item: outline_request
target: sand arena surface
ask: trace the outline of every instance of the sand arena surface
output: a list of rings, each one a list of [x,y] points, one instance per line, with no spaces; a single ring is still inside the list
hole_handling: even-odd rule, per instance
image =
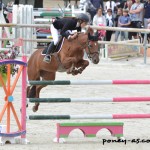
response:
[[[100,149],[109,150],[113,149],[122,150],[141,149],[145,150],[150,148],[148,143],[143,143],[137,144],[129,142],[125,145],[122,143],[106,143],[104,146],[102,143],[103,139],[116,139],[115,137],[111,137],[109,131],[105,129],[98,132],[97,137],[95,138],[84,138],[83,133],[79,130],[74,130],[64,144],[53,143],[53,138],[55,138],[56,132],[56,122],[103,122],[107,121],[110,122],[115,121],[120,122],[120,121],[124,122],[124,136],[127,140],[138,139],[143,139],[147,140],[150,139],[150,129],[149,131],[150,123],[150,119],[116,120],[102,120],[95,119],[91,120],[50,120],[38,121],[27,120],[27,138],[31,143],[27,145],[9,145],[1,146],[0,150],[28,150],[32,149],[39,150],[59,150],[57,149],[66,150],[92,150],[102,150]],[[147,65],[143,65],[143,58],[133,58],[128,61],[123,60],[119,61],[108,61],[103,60],[97,65],[90,64],[90,65],[81,75],[75,76],[68,75],[65,73],[57,73],[57,80],[85,80],[83,79],[92,80],[104,80],[127,79],[149,79],[150,74],[149,63]],[[32,108],[33,104],[29,103],[29,107],[27,110],[27,114],[55,115],[64,114],[96,114],[139,113],[149,113],[150,107],[149,102],[133,103],[91,103],[85,102],[87,103],[65,103],[41,104],[37,113],[32,113]],[[104,97],[111,98],[109,97],[130,96],[149,96],[150,85],[116,85],[78,86],[73,85],[61,86],[55,85],[57,86],[48,86],[41,91],[41,97],[69,97],[73,98],[90,97]],[[20,109],[21,89],[21,80],[20,80],[15,90],[14,95],[15,102],[14,104],[18,114]],[[15,123],[12,119],[12,127],[15,127]],[[3,91],[1,88],[0,92],[1,96],[3,95]],[[0,101],[3,102],[3,98],[2,97]],[[3,104],[0,104],[0,110]],[[5,119],[2,120],[5,122]]]
[[[31,143],[27,145],[9,145],[1,146],[0,150],[149,150],[149,143],[140,143],[138,144],[127,141],[127,144],[121,143],[106,143],[104,146],[102,142],[104,138],[105,139],[117,139],[110,136],[109,130],[103,130],[99,131],[96,138],[84,138],[82,132],[79,130],[74,130],[66,140],[66,143],[63,144],[53,143],[56,133],[56,123],[59,122],[114,122],[124,122],[124,137],[128,140],[137,139],[141,139],[150,140],[150,119],[139,119],[113,120],[101,120],[95,119],[91,120],[61,120],[27,121],[27,138]],[[143,58],[132,58],[128,61],[124,60],[116,61],[109,61],[103,60],[97,65],[90,64],[82,74],[77,76],[72,76],[65,73],[57,73],[56,80],[73,80],[71,79],[80,80],[104,80],[127,79],[150,79],[150,60],[149,58],[146,65],[143,64]],[[150,109],[150,102],[130,103],[65,103],[41,104],[37,113],[32,113],[32,108],[33,104],[29,104],[29,106],[27,110],[27,114],[47,115],[74,114],[120,114],[127,113],[125,114],[134,113],[149,113]],[[69,85],[67,86],[48,86],[41,91],[41,97],[69,97],[73,98],[88,97],[106,97],[106,98],[126,96],[150,96],[150,85],[108,85],[86,86],[79,86]],[[14,93],[14,105],[18,114],[20,110],[21,94],[21,80],[20,78]],[[54,1],[44,0],[44,7],[53,6],[59,6]],[[1,97],[0,110],[2,110],[4,93],[1,87],[0,92]],[[16,129],[15,122],[12,118],[11,126]],[[3,123],[5,123],[6,119],[3,119]],[[63,3],[59,1],[62,6]]]

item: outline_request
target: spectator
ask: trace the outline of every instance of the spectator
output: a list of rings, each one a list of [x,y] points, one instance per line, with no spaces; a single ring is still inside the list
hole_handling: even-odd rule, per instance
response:
[[[116,3],[114,1],[110,0],[106,2],[105,7],[105,11],[106,13],[108,9],[111,9],[113,14],[115,14],[117,9],[116,7]]]
[[[117,8],[122,8],[123,9],[125,1],[123,0],[117,0],[115,1],[116,3]]]
[[[103,0],[90,0],[93,5],[96,9],[101,8],[103,9],[104,8],[103,4]],[[96,13],[95,12],[95,14],[96,14]]]
[[[150,29],[150,18],[148,21],[147,29]],[[150,43],[150,32],[147,36],[148,40],[148,43]]]
[[[119,27],[118,22],[119,17],[123,15],[123,13],[122,8],[118,8],[116,17],[114,19],[115,23],[115,27]],[[120,33],[120,31],[115,31],[115,41],[117,41]]]
[[[94,14],[95,16],[96,9],[93,5],[90,0],[80,0],[79,8],[82,10],[83,10],[85,6],[87,12],[89,12],[91,16],[91,20],[93,20]]]
[[[132,0],[128,0],[124,3],[124,7],[122,8],[130,10],[131,7],[133,3]]]
[[[66,8],[67,7],[70,5],[71,1],[72,0],[64,0],[64,4]],[[75,4],[74,4],[77,9],[78,7],[78,0],[75,0]]]
[[[94,16],[93,21],[93,25],[100,26],[106,26],[106,19],[102,12],[102,8],[100,8],[97,10],[97,14]],[[102,40],[103,40],[106,34],[106,31],[104,30],[98,30],[99,35],[99,39]]]
[[[103,5],[103,3],[101,6],[102,0],[90,0],[91,4],[93,5],[95,9],[89,11],[91,11],[90,15],[91,13],[91,19],[92,21],[94,16],[95,16],[97,9],[101,7],[102,9]]]
[[[140,4],[140,0],[135,0],[135,2],[131,7],[129,13],[130,13],[131,23],[131,27],[134,28],[142,28],[143,16],[143,10],[144,6],[141,2]],[[131,33],[130,31],[129,36],[130,34],[129,39],[133,38],[131,37],[133,36],[135,38],[137,38],[137,33],[133,32]]]
[[[150,29],[150,19],[147,20],[148,23],[147,28]]]
[[[112,14],[112,10],[111,9],[107,9],[106,18],[106,26],[111,27],[114,25],[114,19]],[[106,33],[106,41],[110,41],[111,39],[111,38],[113,31],[111,31],[107,30]]]
[[[148,22],[150,19],[150,0],[148,0],[144,5],[144,27],[147,28]]]
[[[130,17],[128,15],[128,11],[129,10],[125,9],[123,11],[123,16],[120,16],[118,22],[119,26],[125,28],[129,27],[129,26],[131,23]],[[124,31],[121,31],[121,41],[125,40],[123,39],[128,40],[128,32]]]
[[[147,29],[150,29],[150,19],[148,19],[147,22]],[[147,33],[147,38],[149,45],[150,43],[150,33],[148,35]]]
[[[100,8],[97,10],[97,14],[94,16],[93,21],[93,25],[97,25],[102,24],[105,26],[106,26],[106,19],[102,12],[102,8]]]

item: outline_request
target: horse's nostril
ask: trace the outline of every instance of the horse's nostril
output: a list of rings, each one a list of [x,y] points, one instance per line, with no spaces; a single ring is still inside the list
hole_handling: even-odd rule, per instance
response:
[[[95,61],[95,64],[98,64],[99,61]]]
[[[93,62],[94,64],[98,64],[99,63],[99,59],[94,59]]]

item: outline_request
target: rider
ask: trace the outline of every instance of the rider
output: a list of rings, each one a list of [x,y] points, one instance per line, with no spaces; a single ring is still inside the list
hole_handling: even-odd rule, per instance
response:
[[[59,30],[61,30],[60,33],[61,36],[66,38],[67,39],[71,41],[72,40],[76,38],[77,37],[77,33],[73,35],[71,35],[71,30],[78,30],[76,31],[81,32],[81,28],[85,27],[89,21],[89,19],[88,15],[84,14],[85,13],[81,13],[79,14],[74,18],[66,18],[56,19],[51,25],[51,32],[53,39],[53,43],[52,41],[48,47],[46,54],[46,56],[45,56],[43,61],[49,63],[50,63],[51,59],[51,54],[55,52],[56,46],[59,40]]]

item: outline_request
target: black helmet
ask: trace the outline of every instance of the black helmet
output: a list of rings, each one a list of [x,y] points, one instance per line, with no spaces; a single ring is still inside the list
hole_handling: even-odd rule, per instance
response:
[[[78,19],[88,23],[89,22],[89,18],[87,14],[81,13],[79,15],[78,13],[76,17],[78,18]]]

